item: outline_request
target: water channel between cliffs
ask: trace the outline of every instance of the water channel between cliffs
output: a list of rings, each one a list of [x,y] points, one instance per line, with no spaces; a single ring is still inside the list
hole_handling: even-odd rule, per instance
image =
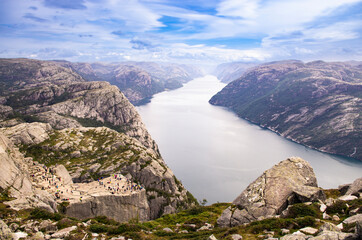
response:
[[[137,108],[151,135],[157,143],[163,157],[167,164],[190,192],[198,199],[207,199],[209,203],[220,202],[229,202],[233,200],[253,181],[264,171],[280,161],[292,156],[298,156],[310,162],[316,174],[319,185],[324,188],[335,188],[341,184],[349,183],[362,175],[362,163],[357,161],[319,152],[290,141],[268,130],[263,129],[240,118],[225,108],[209,105],[208,100],[225,86],[214,77],[209,75],[192,81],[177,90],[159,93],[153,97],[150,103]]]

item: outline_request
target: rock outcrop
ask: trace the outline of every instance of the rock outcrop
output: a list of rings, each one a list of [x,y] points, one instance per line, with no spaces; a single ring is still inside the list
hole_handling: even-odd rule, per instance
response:
[[[6,203],[15,209],[35,207],[40,207],[52,212],[56,211],[56,204],[52,197],[46,191],[37,191],[33,188],[32,183],[29,177],[28,167],[26,163],[29,159],[24,159],[24,157],[13,144],[4,134],[0,132],[0,166],[1,164],[0,173],[0,189],[9,191],[10,196],[17,198]]]
[[[106,82],[87,82],[80,76],[71,70],[67,68],[62,67],[55,63],[51,62],[26,59],[2,59],[0,62],[0,78],[2,98],[0,102],[0,109],[6,109],[1,115],[0,126],[8,127],[17,124],[22,121],[29,122],[37,122],[41,121],[49,123],[53,128],[60,129],[72,127],[87,126],[101,126],[105,125],[113,128],[139,140],[146,146],[158,152],[157,146],[147,131],[139,115],[134,107],[115,85],[113,86]],[[10,121],[15,119],[19,121]]]
[[[153,219],[164,213],[172,213],[181,208],[185,208],[192,205],[195,201],[170,170],[161,157],[157,146],[149,134],[135,108],[117,87],[105,82],[88,82],[69,68],[61,67],[59,63],[26,59],[0,59],[0,90],[1,94],[0,103],[0,120],[1,132],[10,138],[29,157],[47,166],[64,165],[74,182],[89,182],[103,176],[109,176],[114,173],[119,172],[143,185],[147,190],[148,203],[150,207],[149,217]],[[100,127],[98,128],[84,128],[86,127]]]
[[[139,192],[133,193],[129,195],[119,196],[114,195],[94,196],[92,198],[79,202],[70,204],[66,209],[66,215],[80,219],[93,218],[99,216],[106,216],[117,221],[122,222],[126,222],[133,219],[137,219],[140,221],[145,221],[150,220],[150,211],[145,190]]]
[[[360,197],[362,193],[362,178],[360,178],[356,179],[351,185],[350,184],[345,194],[346,195],[356,195],[354,196]]]
[[[313,170],[309,163],[300,158],[293,157],[281,162],[265,172],[252,183],[233,201],[233,205],[225,210],[220,217],[217,222],[219,226],[235,226],[250,222],[258,219],[273,216],[280,214],[291,204],[301,202],[324,200],[325,198],[324,192],[318,187],[316,178]]]
[[[351,157],[362,160],[362,131],[360,127],[362,124],[360,114],[362,110],[362,99],[359,93],[362,91],[362,65],[351,65],[347,63],[328,63],[320,61],[305,63],[298,61],[283,61],[264,64],[247,71],[236,80],[230,83],[210,99],[211,104],[228,107],[241,117],[261,126],[276,132],[285,137],[299,143],[322,151]]]
[[[119,172],[126,176],[132,181],[136,181],[146,188],[147,192],[144,193],[148,209],[148,213],[142,215],[144,219],[153,219],[163,214],[170,213],[174,213],[179,207],[184,208],[193,204],[193,200],[189,198],[187,190],[183,186],[177,179],[158,154],[151,149],[147,148],[137,140],[126,135],[105,127],[93,128],[85,128],[85,127],[56,130],[52,129],[49,124],[39,123],[26,123],[14,127],[0,129],[9,136],[21,146],[27,156],[39,162],[49,166],[53,166],[57,176],[62,178],[65,184],[70,184],[73,182],[91,182],[103,177],[107,177]],[[28,135],[29,129],[38,129],[39,137],[49,137],[41,142],[36,139],[30,142]],[[101,214],[103,205],[98,204],[97,214]],[[144,206],[138,202],[131,208],[136,210],[138,205]],[[135,211],[123,216],[135,216]],[[19,134],[13,134],[20,129]],[[94,198],[91,202],[97,202]],[[84,204],[85,209],[89,206]],[[111,206],[111,203],[104,204]],[[111,202],[121,201],[123,199]],[[79,213],[81,217],[83,213]]]

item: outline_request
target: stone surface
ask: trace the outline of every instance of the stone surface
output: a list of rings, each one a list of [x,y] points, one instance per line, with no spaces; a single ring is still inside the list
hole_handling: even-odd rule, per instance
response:
[[[36,240],[44,240],[45,238],[45,237],[44,233],[40,232],[38,232],[34,234],[33,239]]]
[[[324,200],[325,196],[322,190],[318,188],[316,178],[312,168],[308,162],[300,158],[293,157],[283,161],[266,171],[252,183],[233,201],[234,207],[230,207],[223,212],[221,216],[217,221],[219,226],[234,226],[250,222],[259,218],[280,214],[290,204],[297,202],[302,202]]]
[[[13,238],[13,234],[11,230],[4,221],[0,219],[0,239],[8,240],[12,240]]]
[[[209,236],[208,240],[217,240],[217,239],[213,234]]]
[[[0,130],[0,166],[1,164],[0,173],[0,186],[3,190],[9,188],[10,195],[17,199],[5,203],[13,208],[18,209],[34,207],[38,207],[46,209],[49,211],[54,212],[56,208],[55,202],[46,191],[37,191],[32,187],[32,183],[29,176],[28,169],[26,162],[27,161],[24,157],[8,138]]]
[[[13,238],[14,240],[23,239],[27,238],[28,234],[25,232],[17,232],[13,233]]]
[[[338,199],[342,201],[351,201],[357,199],[358,199],[358,197],[351,195],[345,195],[338,198]]]
[[[53,233],[57,231],[58,230],[56,225],[50,220],[46,220],[42,221],[39,225],[39,230],[47,232],[49,232]]]
[[[300,232],[294,232],[296,233],[286,235],[280,238],[280,240],[304,240],[306,239],[306,235]]]
[[[345,195],[355,195],[362,192],[362,178],[359,178],[355,180],[349,187]]]
[[[71,184],[73,183],[72,178],[67,170],[64,166],[65,165],[60,164],[56,166],[55,166],[54,170],[55,170],[56,175],[62,178],[65,185],[66,184]]]
[[[242,240],[243,238],[241,235],[237,234],[232,234],[231,237],[232,240]]]
[[[14,144],[37,144],[49,138],[48,132],[53,128],[49,125],[51,124],[34,122],[35,123],[24,123],[17,125],[13,127],[7,128],[2,129],[3,133],[10,139],[11,139]]]
[[[318,234],[318,236],[310,238],[308,239],[311,240],[351,240],[356,239],[355,236],[355,234],[350,233],[346,233],[331,231],[326,231],[326,230]]]
[[[322,216],[322,218],[326,220],[330,220],[331,218],[331,216],[324,212]]]
[[[343,221],[343,223],[348,224],[356,223],[357,222],[362,221],[362,214],[358,214],[347,218]]]
[[[325,222],[319,229],[319,232],[328,231],[332,231],[339,232],[342,230],[334,224],[329,222]]]
[[[169,228],[163,228],[163,231],[168,232],[173,232],[173,230]]]
[[[150,219],[149,212],[150,212],[145,190],[139,192],[133,193],[129,195],[120,196],[114,195],[94,196],[81,202],[72,203],[67,207],[66,212],[67,216],[75,217],[79,219],[85,219],[94,217],[99,216],[106,216],[113,219],[117,221],[124,222],[129,220],[138,218],[141,221],[145,221]]]
[[[362,239],[362,221],[358,221],[356,224],[356,234],[358,238],[359,236],[359,239]]]
[[[327,207],[323,202],[320,206],[320,210],[323,214],[327,208]]]
[[[72,227],[65,228],[60,230],[56,232],[51,235],[52,238],[63,238],[69,236],[71,231],[73,231],[77,229],[77,227],[75,226],[70,226]]]
[[[317,233],[318,231],[318,229],[310,227],[306,227],[299,230],[299,231],[305,234],[309,235],[313,235]]]

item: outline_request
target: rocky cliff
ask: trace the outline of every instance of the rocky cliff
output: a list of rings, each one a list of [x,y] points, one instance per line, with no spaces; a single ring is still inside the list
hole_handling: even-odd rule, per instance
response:
[[[105,63],[74,63],[63,61],[56,61],[56,63],[62,66],[73,70],[81,75],[85,79],[91,81],[106,81],[118,87],[133,104],[140,104],[145,103],[156,93],[171,89],[179,88],[184,83],[202,75],[201,71],[196,67],[189,65],[166,63],[142,62],[128,62],[107,64]]]
[[[257,65],[256,63],[233,62],[231,63],[224,63],[217,66],[213,73],[221,82],[228,83],[239,78],[241,75],[249,69]]]
[[[33,207],[40,207],[52,212],[56,211],[56,205],[54,199],[45,191],[38,190],[34,189],[29,174],[28,163],[32,160],[24,158],[24,157],[14,145],[11,140],[7,138],[4,134],[0,132],[0,166],[1,164],[0,173],[0,190],[3,191],[9,192],[10,196],[16,198],[6,204],[9,205],[15,209],[19,209]]]
[[[361,116],[362,108],[362,100],[361,96],[362,86],[362,65],[351,65],[347,63],[328,63],[321,61],[306,63],[298,61],[283,61],[270,63],[258,66],[247,72],[238,79],[230,83],[221,91],[211,98],[210,103],[216,105],[228,107],[234,111],[241,117],[278,133],[287,138],[308,146],[322,151],[351,157],[362,160],[362,128],[362,120]]]
[[[63,164],[69,171],[74,180],[80,182],[88,182],[93,181],[103,176],[108,176],[119,171],[136,181],[146,188],[150,209],[149,218],[155,218],[161,214],[174,212],[178,209],[188,207],[194,203],[194,199],[176,178],[160,156],[157,145],[151,138],[134,107],[120,91],[117,87],[105,82],[88,82],[71,70],[60,66],[53,62],[24,59],[1,59],[0,63],[1,103],[2,114],[0,124],[3,128],[2,132],[12,139],[21,149],[23,153],[37,161],[46,165]],[[41,124],[36,122],[44,122],[49,124]]]

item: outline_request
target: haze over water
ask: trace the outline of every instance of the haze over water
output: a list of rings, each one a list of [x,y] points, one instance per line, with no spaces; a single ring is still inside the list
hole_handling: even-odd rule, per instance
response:
[[[226,85],[209,75],[192,81],[177,90],[159,93],[153,97],[150,103],[137,108],[151,135],[158,145],[162,155],[167,164],[190,192],[198,199],[207,199],[208,203],[221,202],[229,202],[235,199],[246,187],[266,170],[282,160],[292,156],[298,156],[310,162],[316,174],[319,186],[326,188],[335,188],[341,184],[349,183],[362,175],[362,163],[336,156],[319,152],[290,141],[268,130],[263,129],[240,118],[235,114],[225,108],[214,106],[208,103],[209,99]]]

